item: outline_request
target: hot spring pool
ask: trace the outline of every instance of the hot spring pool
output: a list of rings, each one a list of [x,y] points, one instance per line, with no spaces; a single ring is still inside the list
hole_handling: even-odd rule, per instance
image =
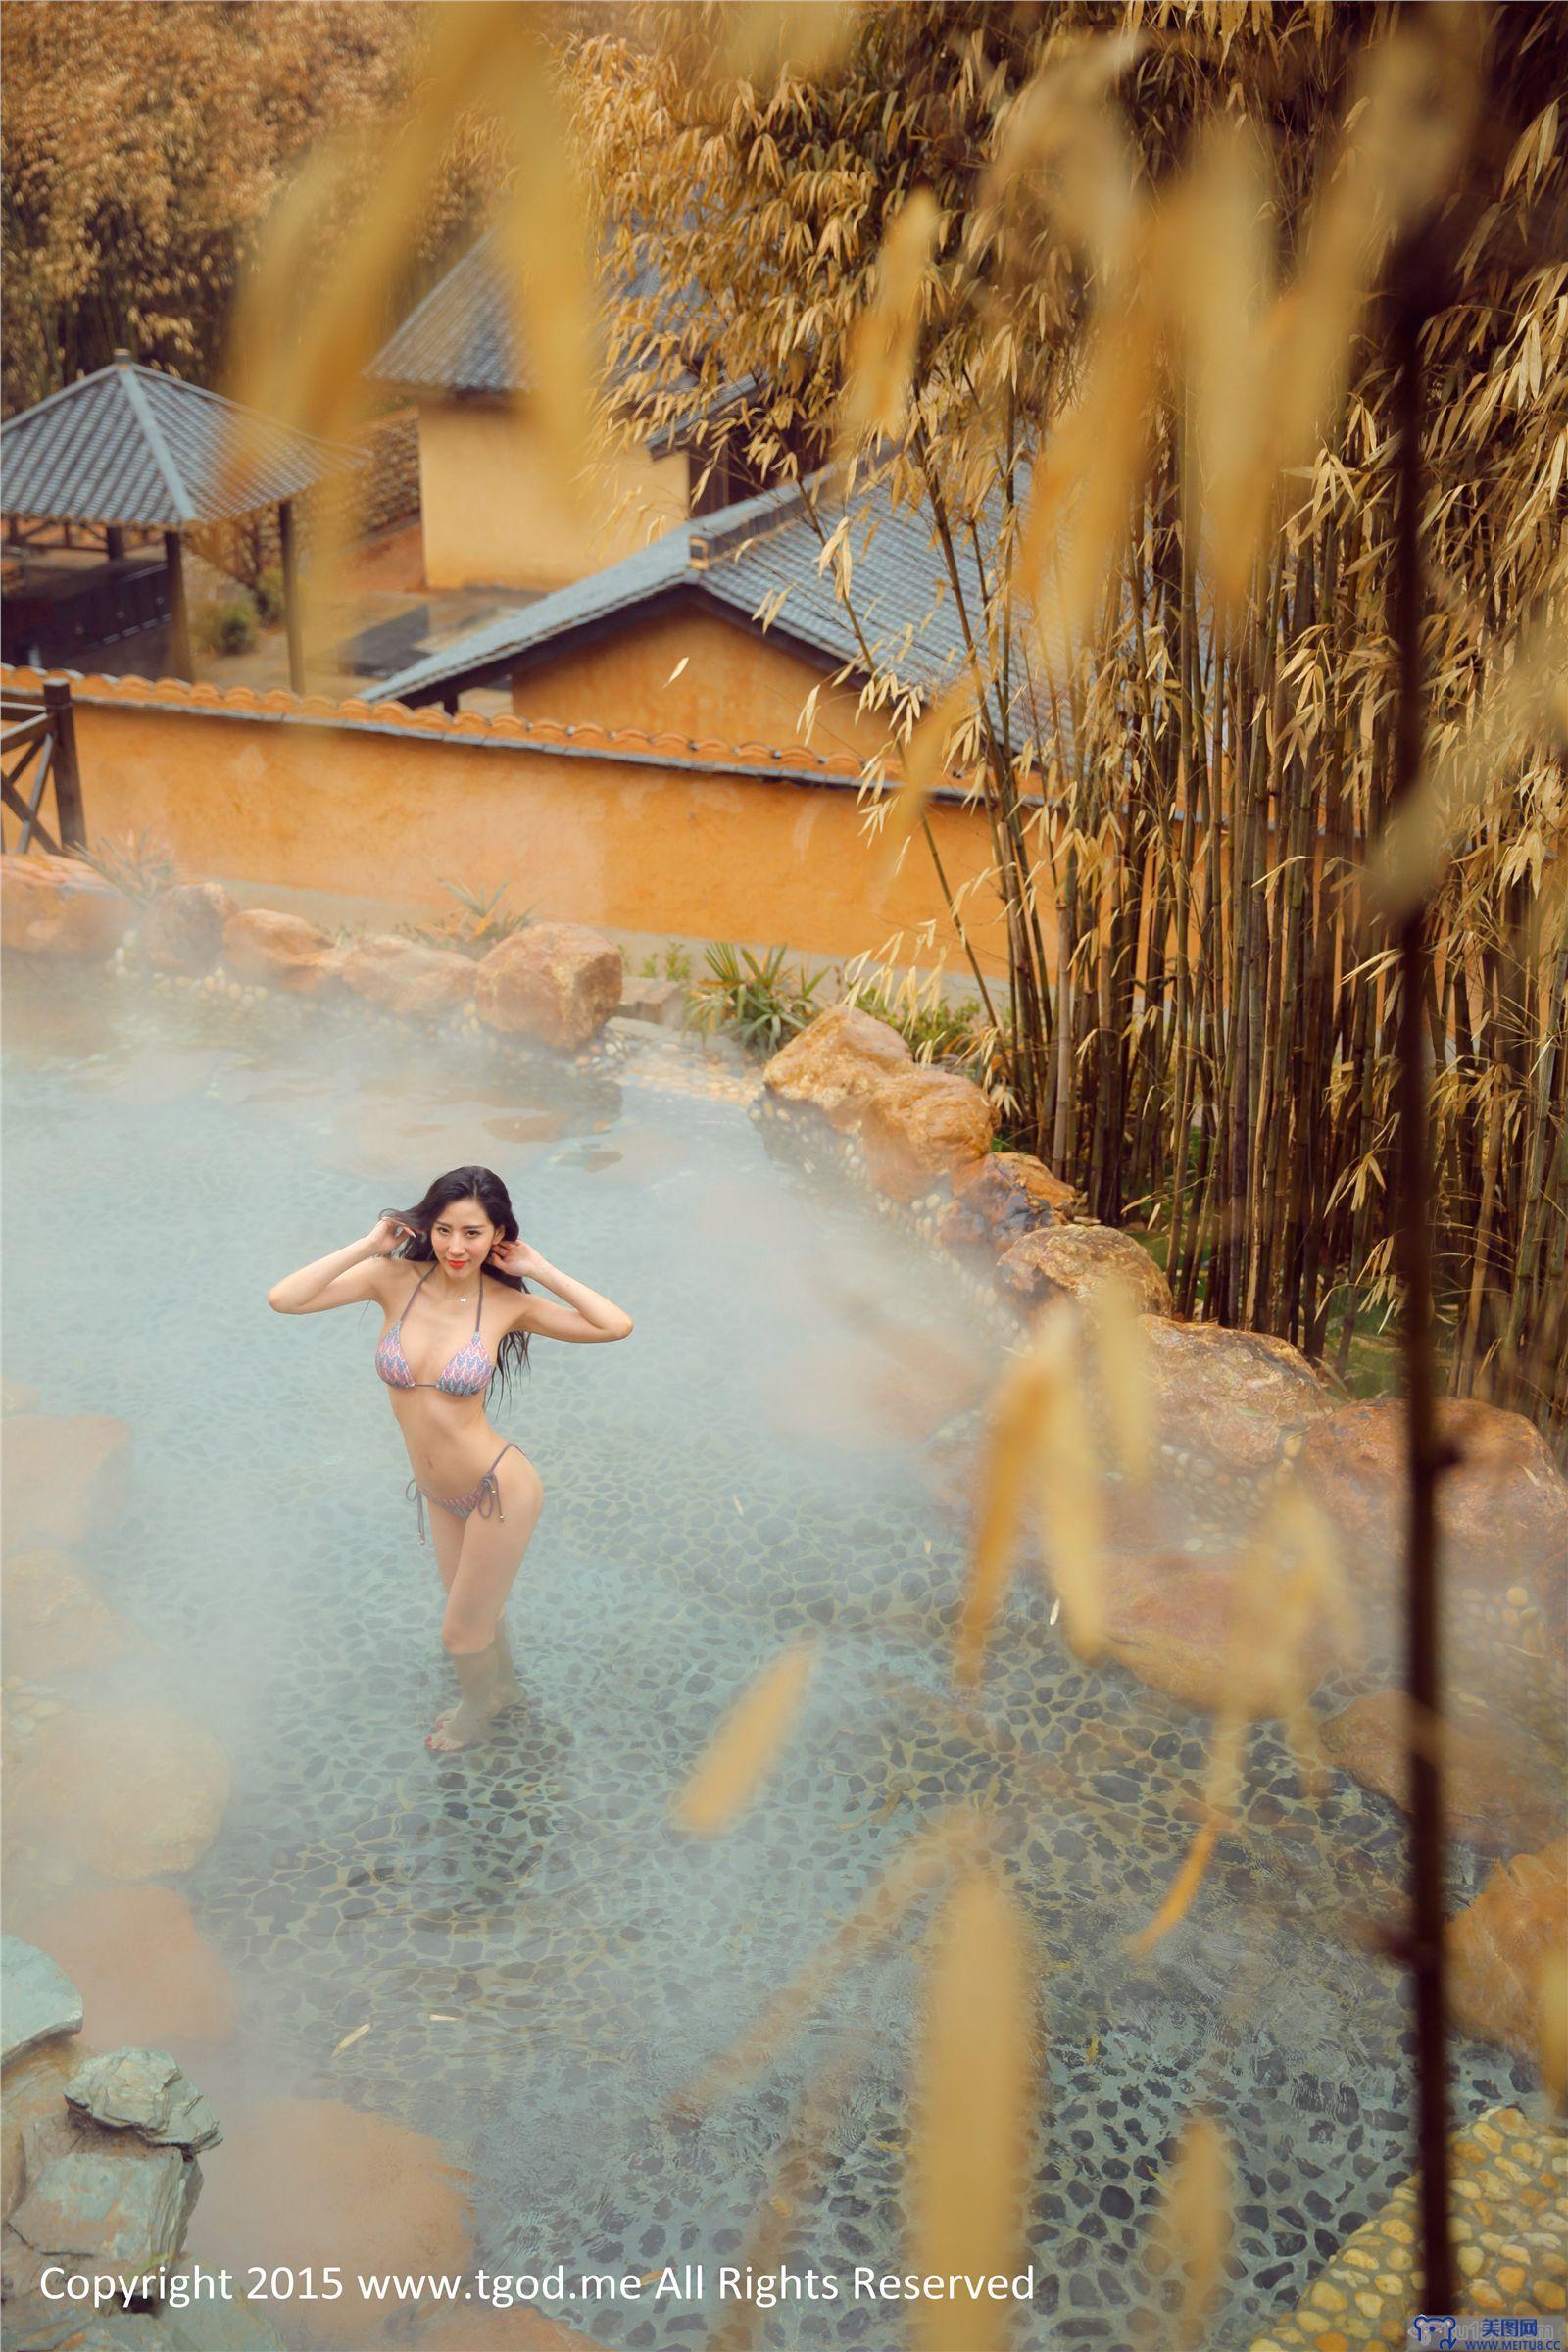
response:
[[[1020,2352],[1130,2341],[1157,2180],[1188,2111],[1208,2102],[1231,2132],[1239,2170],[1228,2299],[1211,2340],[1244,2345],[1411,2170],[1410,2041],[1402,1979],[1331,1932],[1334,1916],[1399,1878],[1404,1835],[1393,1808],[1340,1776],[1314,1807],[1272,1732],[1254,1735],[1248,1789],[1257,1845],[1223,1851],[1185,1924],[1136,1966],[1121,1939],[1155,1911],[1190,1838],[1208,1727],[1116,1668],[1088,1673],[1065,1652],[1038,1582],[1017,1576],[978,1700],[958,1707],[948,1668],[962,1540],[934,1504],[920,1442],[995,1375],[1008,1327],[921,1238],[849,1190],[770,1157],[741,1103],[669,1082],[667,1054],[632,1048],[618,1068],[545,1062],[270,1004],[240,1011],[188,993],[12,978],[6,1052],[6,1368],[52,1412],[119,1415],[132,1427],[130,1507],[81,1565],[152,1649],[115,1683],[197,1717],[225,1748],[234,1786],[220,1834],[180,1886],[241,1992],[234,2042],[190,2070],[232,2132],[231,2103],[273,2093],[349,2102],[428,2134],[473,2176],[475,2262],[493,2271],[737,2263],[806,2082],[830,2057],[849,2062],[817,2178],[778,2258],[797,2270],[906,2269],[900,2186],[921,1907],[892,1951],[858,1961],[752,2081],[692,2124],[669,2107],[855,1906],[916,1826],[961,1795],[989,1809],[1040,1933],[1046,2082],[1029,2246],[1039,2289],[1015,2329]],[[431,1757],[422,1735],[454,1695],[433,1553],[418,1547],[399,1434],[371,1365],[376,1310],[274,1317],[267,1287],[464,1160],[491,1162],[511,1184],[526,1240],[633,1313],[633,1339],[605,1348],[533,1342],[533,1374],[496,1420],[540,1468],[546,1503],[507,1613],[531,1708],[472,1754]],[[820,1636],[820,1658],[783,1766],[729,1836],[702,1843],[670,1827],[668,1801],[741,1686],[803,1633]],[[763,2315],[754,2341],[770,2348],[903,2342],[901,2312],[844,2296]],[[562,2302],[557,2314],[615,2348],[699,2344],[721,2313],[706,2305]],[[1533,2088],[1501,2052],[1455,2044],[1454,2121]],[[60,1889],[21,1887],[41,1918]],[[1456,1854],[1457,1898],[1481,1874]]]

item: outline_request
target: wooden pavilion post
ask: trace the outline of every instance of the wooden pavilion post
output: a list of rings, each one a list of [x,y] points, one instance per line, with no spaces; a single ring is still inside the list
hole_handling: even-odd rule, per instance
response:
[[[169,576],[173,658],[176,675],[189,682],[194,682],[188,612],[183,572],[181,536],[178,531],[165,530],[163,535],[166,566]]]
[[[294,693],[303,695],[306,687],[302,617],[299,601],[297,556],[292,500],[285,497],[278,505],[279,546],[290,687]]]

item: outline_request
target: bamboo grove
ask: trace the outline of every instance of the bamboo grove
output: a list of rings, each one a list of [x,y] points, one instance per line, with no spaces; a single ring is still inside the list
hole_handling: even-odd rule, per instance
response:
[[[1393,21],[1384,10],[1129,5],[773,13],[774,53],[737,58],[722,11],[645,8],[629,34],[580,44],[570,86],[626,269],[657,256],[663,293],[621,304],[617,349],[637,367],[625,429],[686,417],[712,459],[797,468],[862,649],[863,704],[884,709],[910,769],[951,766],[986,808],[1009,952],[1005,1002],[984,983],[970,1051],[1014,1141],[1080,1185],[1096,1217],[1144,1223],[1162,1244],[1177,1309],[1280,1334],[1344,1371],[1356,1331],[1396,1303],[1390,1226],[1399,995],[1386,868],[1396,697],[1394,368],[1371,220],[1424,172],[1441,234],[1441,292],[1423,326],[1425,828],[1428,839],[1434,1278],[1449,1386],[1521,1408],[1559,1436],[1568,1422],[1568,917],[1560,645],[1568,443],[1568,179],[1558,117],[1568,39],[1554,11],[1472,9],[1435,87],[1405,90],[1381,165],[1353,152],[1367,60]],[[930,521],[932,591],[962,615],[969,678],[933,715],[911,663],[858,608],[852,518],[871,481]],[[1272,476],[1235,461],[1256,415],[1275,437]],[[1054,495],[1065,515],[1042,572],[1040,511]],[[1333,399],[1290,413],[1314,367]],[[760,389],[710,416],[723,378]],[[943,882],[960,954],[967,896]],[[868,831],[888,821],[880,780],[867,790]],[[1252,295],[1260,270],[1280,286],[1268,315]],[[1266,219],[1268,251],[1236,253]],[[863,429],[846,458],[846,409]]]

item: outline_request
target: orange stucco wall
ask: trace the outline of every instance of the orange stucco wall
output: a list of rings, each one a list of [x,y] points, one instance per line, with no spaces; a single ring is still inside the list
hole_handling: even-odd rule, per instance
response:
[[[806,743],[800,716],[813,687],[821,687],[808,743],[813,751],[870,760],[888,750],[886,712],[858,712],[857,689],[827,685],[832,670],[753,628],[691,606],[637,623],[517,673],[513,680],[513,708],[520,718],[590,718],[598,723],[783,748]]]
[[[961,969],[927,851],[916,838],[892,875],[881,845],[866,843],[853,777],[795,785],[764,775],[702,775],[672,757],[639,767],[612,755],[650,747],[648,736],[609,742],[575,729],[591,756],[569,759],[542,730],[469,714],[394,714],[358,703],[96,677],[77,688],[76,734],[88,837],[145,831],[167,843],[186,873],[451,908],[441,878],[487,893],[507,884],[509,904],[547,917],[636,930],[773,945],[832,957],[881,950],[892,933],[937,917],[936,949],[906,947],[904,962]],[[983,869],[989,851],[983,812],[937,804],[931,820],[950,882],[956,888]],[[964,910],[984,969],[1004,969],[1004,933],[995,895],[976,891]],[[13,684],[33,691],[31,673],[11,671]]]
[[[558,467],[527,406],[456,398],[419,403],[419,467],[425,581],[432,589],[490,584],[551,589],[572,581],[645,545],[655,521],[660,529],[686,517],[689,461],[683,452],[655,462],[637,450],[618,457],[615,481],[581,512],[564,496]],[[630,493],[632,506],[617,512],[622,493]]]

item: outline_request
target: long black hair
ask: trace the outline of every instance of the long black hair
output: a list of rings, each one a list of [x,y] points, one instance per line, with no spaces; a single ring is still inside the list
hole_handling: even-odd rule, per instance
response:
[[[505,1240],[517,1240],[519,1229],[505,1182],[490,1168],[472,1165],[451,1170],[433,1180],[418,1203],[408,1209],[383,1209],[381,1214],[413,1228],[413,1236],[402,1241],[392,1255],[419,1263],[435,1259],[429,1235],[438,1216],[455,1201],[474,1198]],[[503,1337],[498,1348],[492,1380],[501,1379],[503,1400],[513,1369],[528,1369],[528,1333],[514,1330]],[[485,1263],[483,1276],[524,1294],[528,1287],[521,1278]]]

